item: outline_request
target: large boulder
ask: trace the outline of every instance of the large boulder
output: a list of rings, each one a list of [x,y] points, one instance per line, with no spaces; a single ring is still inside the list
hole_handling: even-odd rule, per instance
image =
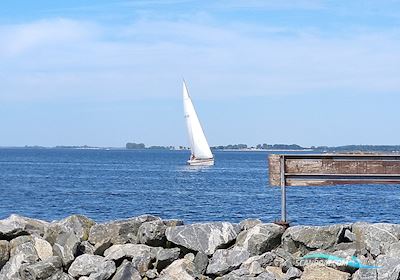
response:
[[[23,266],[32,264],[38,261],[39,257],[33,244],[32,240],[17,245],[11,252],[9,260],[0,271],[0,279],[15,280],[20,280],[21,278],[20,274],[20,270]]]
[[[155,267],[156,267],[158,271],[160,271],[167,267],[169,265],[174,261],[178,259],[180,255],[180,249],[178,248],[171,248],[167,249],[163,249],[159,250],[156,254],[156,262]]]
[[[245,248],[249,252],[251,256],[259,255],[271,250],[275,248],[279,245],[281,241],[281,237],[285,230],[282,226],[270,223],[271,224],[257,224],[251,227],[247,230],[243,231],[239,234],[237,238],[236,245]]]
[[[339,271],[325,266],[320,264],[313,264],[306,266],[302,275],[300,279],[305,280],[346,280],[350,279],[350,274],[345,272]]]
[[[78,256],[71,265],[69,269],[68,268],[68,273],[72,276],[76,278],[82,276],[87,276],[92,277],[102,275],[98,278],[108,279],[112,275],[113,275],[116,269],[115,263],[113,261],[107,260],[103,257],[96,255],[83,254],[85,255]]]
[[[0,221],[0,240],[10,240],[18,236],[32,234],[30,235],[34,235],[43,236],[49,223],[40,220],[23,217],[18,215],[12,214],[7,218]]]
[[[132,263],[126,260],[123,261],[123,262],[118,268],[115,274],[111,280],[140,280],[142,279],[139,272],[136,269]]]
[[[234,247],[230,249],[220,249],[216,250],[211,259],[207,268],[207,274],[218,275],[222,275],[227,273],[239,267],[243,262],[247,260],[250,256],[249,252],[245,249],[240,247]]]
[[[163,270],[160,274],[159,280],[195,280],[194,266],[193,262],[189,259],[188,258],[184,258],[175,261],[169,266]]]
[[[88,241],[95,246],[95,254],[102,255],[106,249],[110,247],[115,244],[138,243],[138,237],[137,237],[139,228],[143,223],[152,221],[156,220],[160,220],[160,218],[154,216],[148,215],[141,216],[125,220],[115,221],[101,224],[97,224],[91,227]]]
[[[0,270],[9,259],[10,251],[10,249],[9,242],[4,240],[0,240]]]
[[[112,260],[117,261],[123,259],[130,259],[134,267],[143,275],[148,269],[150,265],[156,258],[156,253],[157,249],[141,244],[121,244],[117,245],[114,245],[108,249],[104,253],[106,260]]]
[[[328,249],[332,247],[339,242],[340,238],[344,234],[344,230],[349,227],[345,225],[332,225],[330,226],[295,226],[288,228],[285,232],[282,237],[282,245],[285,250],[290,253],[294,253],[298,252],[301,254],[305,254],[311,251],[319,249]]]
[[[392,257],[383,255],[379,255],[376,259],[375,265],[380,268],[376,270],[377,272],[377,279],[380,280],[396,280],[400,278],[400,255],[396,257]]]
[[[22,267],[20,273],[21,274],[21,278],[25,280],[30,280],[47,279],[53,276],[62,272],[62,262],[61,258],[57,257],[50,257],[43,261],[42,261]]]
[[[163,221],[158,220],[144,223],[139,227],[138,232],[138,238],[140,243],[148,245],[157,247],[158,246],[165,246],[166,240],[167,242],[165,232],[167,227],[164,223]]]
[[[355,241],[360,249],[365,249],[369,252],[375,257],[385,252],[391,244],[399,242],[400,236],[400,225],[392,224],[380,223],[376,224],[360,223],[355,223],[352,227],[352,231],[355,236]]]
[[[45,239],[53,245],[58,235],[67,232],[72,232],[80,241],[84,241],[88,239],[90,229],[95,223],[94,221],[84,216],[80,215],[73,215],[59,221],[53,222],[48,226],[45,235]]]
[[[33,242],[38,255],[41,260],[45,260],[53,256],[53,250],[51,244],[42,238],[34,237]]]
[[[67,267],[70,265],[77,255],[78,249],[80,242],[79,238],[72,232],[63,232],[57,237],[55,242],[53,246],[53,249],[54,255],[59,256],[62,260],[65,267]]]
[[[190,250],[202,252],[208,255],[212,255],[216,249],[226,246],[235,240],[239,231],[239,227],[230,223],[224,222],[216,222],[212,223],[196,224],[172,227],[167,228],[166,232],[167,240],[175,244],[181,246]]]

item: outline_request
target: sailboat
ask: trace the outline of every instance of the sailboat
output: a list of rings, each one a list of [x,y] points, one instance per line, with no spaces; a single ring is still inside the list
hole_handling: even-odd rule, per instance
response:
[[[207,166],[214,165],[214,158],[204,133],[191,99],[189,95],[187,87],[185,81],[183,81],[183,96],[184,110],[184,114],[186,121],[189,139],[191,147],[191,156],[187,163],[194,166],[209,165]]]

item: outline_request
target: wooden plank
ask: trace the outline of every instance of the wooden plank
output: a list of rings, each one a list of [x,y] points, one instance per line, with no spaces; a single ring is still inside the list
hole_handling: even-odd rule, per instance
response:
[[[288,186],[307,186],[345,184],[400,184],[400,155],[396,154],[392,155],[382,154],[311,154],[303,155],[299,154],[297,155],[284,155],[285,177],[285,184]],[[270,186],[280,186],[280,177],[281,165],[279,160],[283,155],[270,155],[269,160]]]

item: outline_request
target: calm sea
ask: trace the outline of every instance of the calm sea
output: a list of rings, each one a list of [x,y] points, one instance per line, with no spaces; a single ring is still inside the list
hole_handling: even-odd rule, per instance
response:
[[[204,221],[227,221],[236,222],[248,218],[259,218],[267,223],[280,218],[280,189],[268,186],[267,152],[216,152],[216,165],[212,167],[191,167],[184,165],[190,154],[184,151],[134,150],[83,150],[61,149],[0,149],[0,220],[14,213],[51,221],[73,214],[84,214],[97,221],[126,218],[146,213],[157,215],[163,218],[179,218],[188,223]],[[400,222],[400,189],[396,186],[387,185],[383,186],[294,187],[288,188],[288,218],[294,224],[319,224],[342,223],[358,221],[383,222]]]

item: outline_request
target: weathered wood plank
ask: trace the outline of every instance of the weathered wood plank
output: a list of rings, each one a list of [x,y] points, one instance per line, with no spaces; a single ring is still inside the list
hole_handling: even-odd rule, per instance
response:
[[[347,184],[400,184],[400,155],[364,154],[319,154],[321,155],[314,154],[310,155],[284,155],[285,183],[288,186],[309,186],[324,185]],[[280,172],[281,168],[280,159],[283,155],[271,155],[269,161],[270,185],[275,186],[280,186]]]

